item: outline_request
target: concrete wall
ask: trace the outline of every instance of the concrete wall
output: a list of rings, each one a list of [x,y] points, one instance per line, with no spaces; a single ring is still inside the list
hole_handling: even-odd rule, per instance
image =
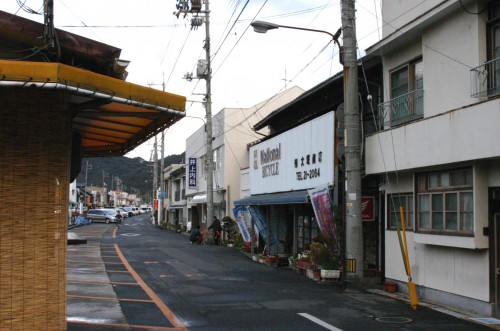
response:
[[[0,118],[0,212],[2,216],[0,226],[0,328],[8,330],[66,330],[66,242],[71,136],[71,112],[67,107],[67,99],[64,93],[56,90],[16,89],[2,88],[0,92],[1,107]]]

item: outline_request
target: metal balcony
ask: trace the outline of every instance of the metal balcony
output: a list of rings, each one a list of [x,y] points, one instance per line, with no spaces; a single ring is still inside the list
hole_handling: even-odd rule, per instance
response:
[[[378,110],[380,122],[380,129],[388,128],[419,119],[423,117],[423,106],[424,96],[423,98],[424,91],[423,89],[419,89],[400,96],[378,105]]]
[[[470,70],[471,88],[471,97],[476,98],[491,97],[495,96],[500,95],[500,58],[499,58],[489,61],[484,64],[474,68]]]

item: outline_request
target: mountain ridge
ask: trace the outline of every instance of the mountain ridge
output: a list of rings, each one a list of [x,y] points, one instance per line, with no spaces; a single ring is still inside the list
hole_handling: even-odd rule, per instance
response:
[[[77,186],[95,186],[102,187],[104,182],[109,190],[117,188],[117,182],[121,182],[120,186],[120,190],[130,193],[135,193],[142,198],[151,197],[153,186],[153,176],[154,162],[149,162],[139,157],[131,158],[123,156],[119,157],[108,157],[86,158],[82,159],[80,172],[76,179]],[[170,155],[164,158],[164,169],[172,164],[181,164],[185,163],[185,153]],[[158,184],[159,186],[160,168],[161,160],[158,160]]]

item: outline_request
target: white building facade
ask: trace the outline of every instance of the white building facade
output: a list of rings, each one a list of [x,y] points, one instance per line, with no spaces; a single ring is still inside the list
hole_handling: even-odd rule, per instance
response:
[[[400,225],[399,206],[404,206],[411,271],[421,299],[439,302],[487,315],[500,316],[500,276],[496,272],[500,258],[500,147],[495,137],[500,123],[500,74],[497,70],[500,66],[500,5],[498,1],[427,1],[418,6],[408,1],[388,0],[382,2],[383,22],[391,22],[383,26],[383,39],[367,50],[367,55],[382,56],[384,83],[384,103],[378,105],[379,131],[365,138],[365,162],[367,175],[379,174],[384,179],[380,186],[380,217],[385,218],[385,278],[401,282],[400,290],[404,290],[407,277],[403,263],[396,228]]]
[[[165,219],[169,226],[173,226],[180,230],[188,230],[186,196],[186,168],[185,164],[170,164],[164,171],[164,184],[166,195],[163,201],[164,211],[166,216]]]
[[[274,110],[286,104],[304,92],[300,87],[293,87],[249,108],[225,108],[212,117],[213,154],[210,159],[214,162],[213,202],[215,215],[220,219],[225,216],[231,216],[231,211],[234,206],[233,201],[240,198],[240,170],[248,166],[248,144],[261,138],[266,132],[254,132],[252,128],[254,124]],[[207,217],[206,212],[206,164],[207,160],[205,127],[203,126],[186,140],[186,174],[187,182],[186,191],[187,217],[193,226],[200,225],[202,230],[208,226],[207,221],[211,216]],[[194,176],[196,180],[190,180]]]

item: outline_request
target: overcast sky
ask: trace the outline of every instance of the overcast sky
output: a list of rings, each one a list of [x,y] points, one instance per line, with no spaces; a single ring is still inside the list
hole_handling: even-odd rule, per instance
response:
[[[272,30],[264,34],[255,33],[249,24],[256,19],[280,24],[328,31],[333,34],[341,25],[340,0],[252,0],[212,0],[210,4],[210,32],[213,76],[212,85],[212,113],[216,113],[225,107],[250,107],[294,85],[307,90],[342,70],[338,60],[338,48],[332,44],[326,34],[285,29]],[[166,91],[186,96],[188,100],[186,111],[188,116],[205,118],[205,110],[200,102],[205,92],[205,81],[194,79],[190,81],[182,78],[189,72],[196,76],[196,62],[206,56],[203,47],[205,36],[205,25],[191,31],[191,15],[175,17],[176,0],[54,0],[54,21],[57,28],[90,38],[122,49],[121,58],[130,60],[128,82],[160,89],[165,81]],[[360,56],[364,55],[364,50],[378,41],[381,29],[380,0],[358,0],[356,4],[357,34]],[[204,123],[198,118],[184,118],[165,132],[165,156],[185,152],[185,140]],[[30,9],[42,13],[43,0],[1,0],[0,9],[36,21],[43,23],[43,15],[29,14]],[[126,155],[132,157],[139,156],[150,161],[153,147],[152,142],[147,142]]]

